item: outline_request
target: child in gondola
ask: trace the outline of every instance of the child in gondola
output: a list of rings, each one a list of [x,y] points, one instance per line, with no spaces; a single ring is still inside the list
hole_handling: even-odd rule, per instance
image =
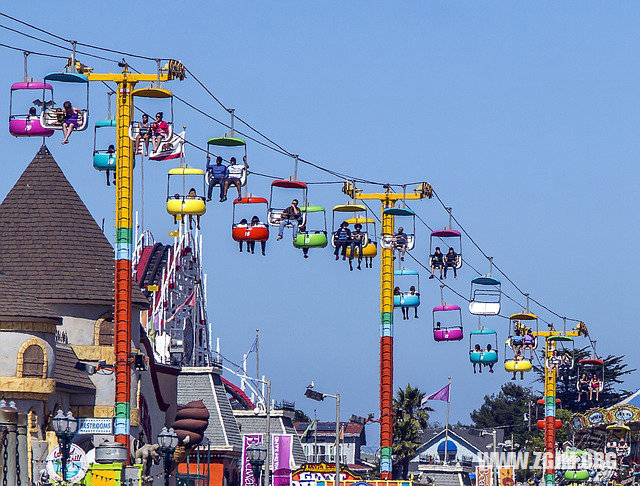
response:
[[[73,107],[69,101],[65,101],[63,105],[63,109],[62,116],[63,114],[62,129],[64,137],[62,144],[67,144],[70,136],[73,130],[78,128],[79,124],[79,117],[83,110]]]

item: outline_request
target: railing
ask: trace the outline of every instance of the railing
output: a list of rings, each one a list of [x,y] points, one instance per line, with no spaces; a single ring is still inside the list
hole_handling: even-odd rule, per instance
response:
[[[274,409],[279,410],[285,410],[294,411],[295,409],[295,402],[284,400],[279,401],[281,402],[275,402],[274,407]]]

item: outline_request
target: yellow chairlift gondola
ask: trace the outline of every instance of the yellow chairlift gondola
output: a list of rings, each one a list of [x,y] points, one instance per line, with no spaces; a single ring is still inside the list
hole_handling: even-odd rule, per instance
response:
[[[527,311],[510,315],[509,337],[505,342],[505,361],[504,363],[505,371],[513,373],[513,380],[517,379],[515,374],[519,372],[522,380],[525,372],[531,371],[533,354],[538,344],[537,334],[538,328],[538,319],[536,315]],[[507,350],[509,347],[513,352],[513,358],[507,358]],[[530,359],[526,359],[525,353],[528,350],[530,354]],[[535,324],[535,335],[533,330]]]
[[[148,143],[153,147],[149,153],[149,159],[159,161],[180,158],[184,141],[184,134],[174,134],[173,107],[173,95],[171,91],[162,87],[158,81],[150,86],[134,89],[132,95],[135,101],[139,99],[148,100],[153,100],[153,103],[144,103],[143,107],[135,106],[141,111],[143,115],[147,115],[149,120],[146,124],[142,121],[133,121],[129,128],[129,137],[134,143],[134,151],[136,155],[142,155],[144,144]],[[170,100],[170,115],[167,120],[164,111],[156,110],[158,100]]]
[[[604,453],[615,453],[618,463],[621,463],[631,452],[630,446],[631,442],[631,427],[620,422],[619,423],[608,425],[606,428],[606,443]]]
[[[364,259],[366,268],[372,268],[372,259],[377,256],[378,250],[378,246],[376,226],[376,221],[372,218],[356,216],[354,217],[345,219],[346,223],[353,226],[360,223],[366,230],[368,242],[362,249],[362,256]],[[354,257],[358,257],[360,251],[358,247],[354,247],[355,253]],[[351,249],[347,248],[347,257],[350,257],[351,253]]]
[[[167,212],[173,216],[175,221],[182,219],[183,215],[188,215],[191,223],[195,215],[199,225],[199,217],[205,214],[206,210],[205,195],[205,172],[201,169],[190,167],[185,164],[173,169],[169,170],[167,182],[167,200],[166,204]]]
[[[334,248],[336,247],[336,233],[341,223],[345,223],[351,227],[352,237],[352,243],[346,248],[346,255],[351,260],[351,252],[354,251],[354,258],[365,259],[365,267],[371,267],[371,259],[377,255],[377,246],[375,221],[368,217],[367,206],[350,202],[352,203],[343,204],[334,206],[332,213],[332,234],[331,243]],[[351,213],[353,217],[347,218],[340,217],[336,218],[336,213],[340,214]],[[370,231],[369,224],[373,225],[373,231]],[[358,238],[355,237],[354,233],[359,234]]]

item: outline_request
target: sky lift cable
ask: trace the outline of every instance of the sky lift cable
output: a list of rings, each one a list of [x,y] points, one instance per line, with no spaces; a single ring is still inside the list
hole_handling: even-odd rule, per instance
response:
[[[69,50],[69,47],[60,45],[31,35],[1,24],[0,23],[0,27],[18,34],[22,35],[31,39],[39,41],[58,48],[65,50]],[[82,51],[76,50],[76,53],[85,55],[110,62],[119,63],[120,61],[112,59],[89,53]]]
[[[283,155],[292,156],[291,153],[238,117],[245,125],[277,147],[276,149],[246,134],[241,134],[254,141]],[[298,158],[302,162],[329,173],[337,177],[349,180],[377,185],[382,185],[382,183],[358,178],[350,178],[343,174],[336,172],[304,159]],[[0,24],[0,26],[8,30],[62,49],[68,48]],[[222,125],[231,128],[229,126],[183,99],[175,95],[173,96],[188,106]],[[469,239],[485,258],[490,259],[455,217],[450,215]],[[224,108],[228,111],[225,105],[187,68],[186,71],[190,73],[199,85]],[[118,53],[149,60],[159,60],[159,58],[150,58],[120,51],[111,50],[78,42],[77,44]],[[530,296],[530,300],[557,317],[575,322],[582,322],[577,319],[565,318]],[[0,12],[1,15],[40,31],[51,35],[66,42],[70,41],[7,15]],[[494,263],[496,269],[523,295],[527,296],[515,282]],[[79,53],[112,62],[121,62],[88,53],[77,51]],[[434,189],[434,194],[442,206],[446,209],[446,206]],[[184,140],[188,144],[202,151],[206,151],[190,141]],[[17,50],[25,50],[2,44],[0,45]],[[392,184],[402,187],[406,190],[406,184]],[[418,216],[419,220],[429,228],[422,218]],[[513,298],[503,293],[506,297],[515,302]],[[48,54],[49,57],[64,57]],[[479,273],[477,269],[470,265],[473,270]],[[42,56],[47,54],[38,53]],[[333,182],[325,182],[329,184]]]
[[[84,43],[78,41],[77,44],[82,46],[104,51],[128,56],[153,61],[159,60],[164,60],[167,58],[155,58],[122,51],[120,51],[102,47]],[[13,21],[21,24],[65,42],[71,42],[71,40],[63,38],[63,37],[41,28],[16,18],[2,12],[0,12],[0,15]]]
[[[497,270],[524,296],[533,302],[549,312],[553,315],[561,319],[565,319],[574,322],[583,322],[580,319],[568,318],[557,313],[541,303],[526,293],[501,269],[494,261],[493,266]],[[455,216],[451,215],[451,217],[482,255],[488,260],[492,261],[490,257],[486,254],[456,218]],[[433,190],[433,194],[446,211],[447,207],[441,199],[435,190]]]

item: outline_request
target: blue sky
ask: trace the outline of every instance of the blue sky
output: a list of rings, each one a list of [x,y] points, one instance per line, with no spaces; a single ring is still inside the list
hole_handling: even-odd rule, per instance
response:
[[[336,170],[366,178],[394,182],[424,180],[430,182],[479,244],[520,287],[561,314],[585,319],[601,353],[633,353],[633,303],[637,298],[638,255],[633,249],[640,234],[636,216],[640,119],[640,68],[635,60],[640,47],[639,6],[634,2],[378,2],[180,2],[157,1],[153,9],[145,2],[75,3],[72,9],[46,9],[32,3],[10,8],[5,12],[81,41],[150,55],[179,58],[229,106],[292,152]],[[212,203],[203,219],[210,308],[215,334],[222,339],[223,354],[238,361],[251,344],[256,327],[261,328],[261,367],[274,381],[274,394],[312,412],[313,408],[301,393],[312,378],[321,391],[342,392],[344,416],[378,411],[378,269],[351,273],[326,250],[313,252],[307,261],[285,241],[268,243],[268,257],[239,254],[230,237],[231,204]],[[474,377],[467,359],[468,342],[437,344],[432,341],[430,308],[439,303],[438,285],[423,278],[420,320],[403,321],[395,316],[395,384],[411,383],[431,392],[453,379],[452,420],[469,421],[469,412],[481,405],[483,394],[496,392],[509,377],[504,371]],[[91,166],[92,135],[75,133],[68,146],[61,146],[59,133],[47,142],[56,159],[99,223],[105,217],[108,236],[113,235],[113,190]],[[165,239],[173,224],[164,209],[167,164],[147,164],[145,218],[157,239]],[[5,162],[0,194],[6,194],[37,150],[38,140],[14,140],[6,130],[0,133]],[[226,130],[176,102],[176,125],[187,125],[187,138],[200,144]],[[251,143],[248,149],[252,169],[284,177],[292,172],[291,160]],[[175,93],[224,120],[225,112],[190,79],[170,84]],[[0,92],[0,106],[8,107],[8,85],[22,77],[21,53],[0,49],[6,89]],[[447,216],[435,199],[412,205],[431,226],[445,226]],[[329,207],[345,200],[338,186],[313,186],[309,201]],[[28,49],[65,53],[1,30],[0,41]],[[92,122],[106,113],[105,88],[92,85]],[[62,67],[58,60],[32,58],[29,69],[34,76]],[[483,272],[488,266],[468,240],[463,242],[465,257]],[[428,251],[428,230],[419,225],[415,256],[424,260]],[[473,273],[467,267],[452,285],[466,296]],[[253,193],[268,195],[268,180],[255,177],[248,182]],[[327,180],[327,175],[301,165],[300,179]],[[112,64],[78,56],[99,72],[114,69]],[[507,336],[506,322],[496,318],[485,323],[499,330],[502,342]],[[188,148],[186,157],[191,165],[204,166],[202,154]],[[332,403],[318,406],[319,417],[332,419]],[[133,67],[154,70],[154,64],[129,58]],[[435,420],[444,420],[444,405],[436,404]],[[640,382],[636,374],[625,385],[636,389]],[[465,313],[466,331],[477,323]],[[377,443],[376,430],[370,429],[370,442]],[[505,305],[505,313],[517,311],[516,306]],[[547,321],[552,316],[534,307]],[[450,296],[450,303],[465,304]]]

